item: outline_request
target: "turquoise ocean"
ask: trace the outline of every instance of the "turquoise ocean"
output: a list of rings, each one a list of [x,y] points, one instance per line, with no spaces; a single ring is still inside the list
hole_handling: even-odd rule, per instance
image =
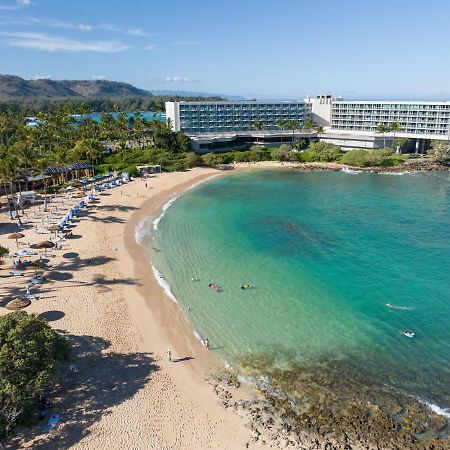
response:
[[[145,120],[149,121],[154,120],[158,120],[163,122],[167,119],[165,113],[156,113],[149,111],[143,111],[139,113]],[[102,114],[101,112],[95,112],[82,116],[87,117],[93,120],[98,123],[100,122]],[[125,112],[128,118],[136,116],[134,112]],[[113,119],[117,119],[119,112],[112,112]],[[80,119],[80,117],[77,118]]]
[[[430,404],[441,413],[449,415],[450,395],[450,179],[449,173],[423,173],[398,175],[339,172],[303,172],[292,170],[258,170],[233,174],[200,184],[165,206],[162,217],[145,225],[149,234],[146,244],[161,282],[185,311],[197,335],[209,339],[211,350],[231,365],[237,364],[240,358],[254,354],[270,355],[281,369],[295,363],[310,367],[328,361],[352,364],[381,384],[392,387]],[[210,282],[218,284],[222,291],[217,293],[208,288]],[[400,334],[405,330],[414,331],[413,339]],[[255,285],[252,289],[240,289],[243,282]]]

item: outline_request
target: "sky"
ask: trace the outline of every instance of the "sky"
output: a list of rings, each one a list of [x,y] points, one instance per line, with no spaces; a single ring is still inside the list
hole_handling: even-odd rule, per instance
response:
[[[129,82],[143,89],[190,91],[242,96],[249,98],[302,98],[323,93],[361,99],[450,99],[450,0],[132,0],[0,0],[0,73],[18,75],[27,79],[49,77],[53,79],[104,79]]]

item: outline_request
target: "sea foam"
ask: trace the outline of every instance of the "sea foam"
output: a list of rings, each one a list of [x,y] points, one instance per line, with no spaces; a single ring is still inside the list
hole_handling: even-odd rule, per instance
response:
[[[167,211],[174,203],[178,198],[186,192],[210,180],[211,179],[216,177],[218,175],[213,175],[211,176],[206,178],[195,183],[190,186],[181,194],[177,195],[164,204],[162,208],[162,211],[159,217],[156,218],[153,222],[153,226],[154,230],[157,230],[160,222],[162,218],[163,218]]]
[[[450,418],[450,412],[449,408],[442,408],[435,404],[425,401],[418,397],[417,398],[420,402],[424,404],[435,413],[442,416],[449,418]]]
[[[341,173],[342,172],[350,174],[359,174],[362,172],[360,171],[353,170],[345,166],[341,169]]]
[[[148,217],[144,219],[136,226],[135,231],[135,240],[138,244],[142,245],[143,243],[145,238],[150,235],[150,229],[149,224],[151,223],[151,219],[152,218]]]
[[[156,268],[153,264],[152,268],[155,278],[164,291],[165,294],[174,302],[178,304],[178,302],[175,296],[172,291],[170,286],[161,274]]]
[[[159,223],[166,213],[166,212],[173,204],[177,199],[180,196],[178,195],[177,195],[164,204],[162,208],[162,211],[159,217],[156,218],[153,222],[153,226],[154,230],[157,230],[158,228]]]

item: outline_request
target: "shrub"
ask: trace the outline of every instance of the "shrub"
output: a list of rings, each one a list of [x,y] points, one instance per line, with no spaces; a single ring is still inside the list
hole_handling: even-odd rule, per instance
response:
[[[259,161],[263,161],[268,159],[270,154],[268,150],[265,147],[261,145],[254,145],[250,147],[249,155],[249,160],[254,162]]]
[[[406,158],[401,155],[394,155],[391,149],[383,148],[385,149],[365,150],[350,150],[343,155],[340,160],[341,163],[361,167],[371,167],[382,166],[386,167],[398,165],[403,163]]]
[[[203,154],[202,158],[205,165],[212,167],[219,165],[224,163],[224,158],[219,154],[212,153],[208,153],[204,155]]]
[[[203,165],[203,161],[200,155],[193,153],[187,153],[185,157],[185,162],[187,167],[190,168],[197,167]]]
[[[1,258],[10,252],[9,251],[7,248],[6,248],[0,245],[0,258]]]
[[[271,151],[271,155],[272,159],[279,161],[290,161],[292,158],[293,153],[292,152],[289,145],[285,144],[281,144],[279,148],[275,148]]]
[[[29,414],[32,407],[38,396],[52,383],[56,381],[57,375],[56,363],[68,360],[70,348],[67,339],[57,334],[45,321],[21,311],[10,313],[0,318],[0,435],[8,435],[14,425]]]
[[[122,168],[122,172],[128,172],[131,177],[137,177],[140,175],[138,169],[137,171],[136,165],[132,165],[128,166],[123,169]]]
[[[363,167],[367,165],[367,154],[368,154],[367,150],[361,150],[350,150],[345,153],[341,158],[340,161],[342,164],[346,164],[359,167]]]

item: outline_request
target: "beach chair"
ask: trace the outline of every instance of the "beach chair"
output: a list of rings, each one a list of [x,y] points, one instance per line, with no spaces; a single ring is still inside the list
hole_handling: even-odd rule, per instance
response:
[[[49,432],[54,430],[59,421],[60,416],[57,414],[53,414],[49,419],[48,423],[47,424],[42,426],[42,430],[45,432]]]
[[[9,274],[11,276],[23,276],[24,274],[24,272],[18,271],[10,271]]]

